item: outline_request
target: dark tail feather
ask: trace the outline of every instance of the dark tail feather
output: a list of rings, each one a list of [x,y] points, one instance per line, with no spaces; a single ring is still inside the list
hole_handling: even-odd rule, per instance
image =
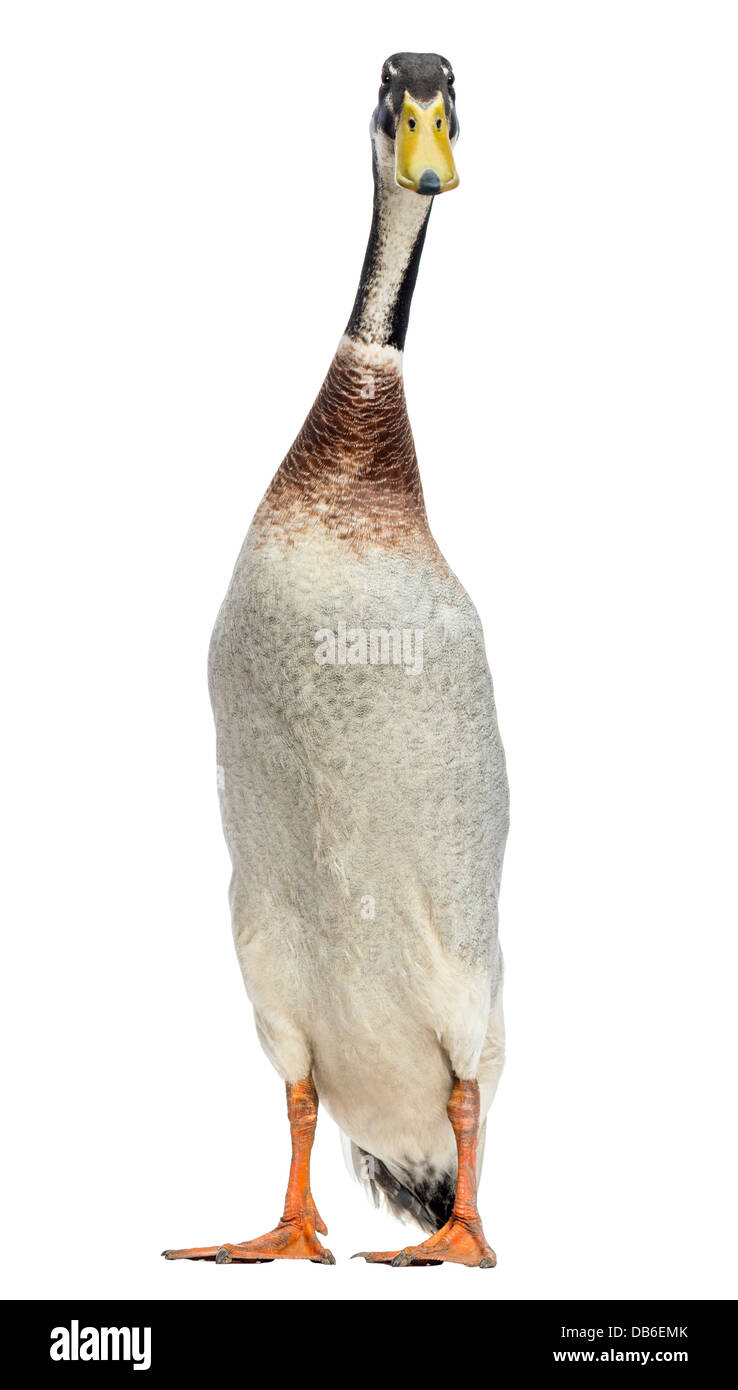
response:
[[[383,1161],[369,1154],[352,1142],[351,1147],[352,1164],[357,1177],[367,1188],[376,1207],[380,1206],[383,1198],[393,1213],[402,1219],[412,1218],[425,1232],[432,1233],[440,1229],[451,1216],[456,1186],[456,1173],[441,1172],[429,1168],[410,1170],[395,1166],[390,1167]]]

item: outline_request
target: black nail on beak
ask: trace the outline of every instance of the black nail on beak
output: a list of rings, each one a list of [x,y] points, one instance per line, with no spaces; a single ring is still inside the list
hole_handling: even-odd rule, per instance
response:
[[[418,186],[418,192],[422,194],[431,195],[439,193],[441,188],[439,176],[434,170],[426,169],[421,175]]]

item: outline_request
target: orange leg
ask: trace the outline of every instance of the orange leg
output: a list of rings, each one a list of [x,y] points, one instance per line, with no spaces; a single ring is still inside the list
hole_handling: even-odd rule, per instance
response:
[[[312,1078],[308,1077],[295,1083],[287,1083],[287,1105],[292,1145],[292,1159],[283,1215],[276,1228],[265,1235],[239,1244],[164,1250],[163,1255],[170,1260],[180,1259],[209,1260],[221,1264],[236,1262],[264,1262],[279,1258],[292,1259],[305,1259],[324,1264],[335,1264],[334,1256],[318,1240],[317,1233],[326,1234],[327,1229],[315,1207],[310,1188],[310,1157],[317,1120],[318,1099]]]
[[[476,1080],[463,1081],[456,1079],[447,1109],[456,1138],[458,1154],[458,1180],[453,1210],[449,1220],[439,1231],[420,1244],[391,1252],[360,1252],[367,1262],[390,1264],[396,1267],[451,1262],[484,1268],[496,1265],[496,1255],[486,1240],[476,1205],[477,1193],[476,1166],[480,1108],[479,1086]]]

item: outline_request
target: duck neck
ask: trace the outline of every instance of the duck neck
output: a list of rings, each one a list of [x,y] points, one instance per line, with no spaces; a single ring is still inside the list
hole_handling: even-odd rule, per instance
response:
[[[350,340],[403,351],[411,303],[433,198],[397,186],[394,176],[394,149],[392,141],[381,132],[375,132],[373,138],[374,197],[372,224],[358,290],[346,333]]]

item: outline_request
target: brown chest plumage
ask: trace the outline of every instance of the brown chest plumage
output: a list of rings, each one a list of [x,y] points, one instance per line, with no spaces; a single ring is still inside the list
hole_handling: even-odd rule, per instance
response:
[[[300,432],[269,487],[255,519],[255,530],[278,528],[288,540],[320,526],[360,547],[366,543],[411,550],[430,541],[421,483],[399,365],[392,360],[376,358],[347,342],[340,345],[318,396]]]

